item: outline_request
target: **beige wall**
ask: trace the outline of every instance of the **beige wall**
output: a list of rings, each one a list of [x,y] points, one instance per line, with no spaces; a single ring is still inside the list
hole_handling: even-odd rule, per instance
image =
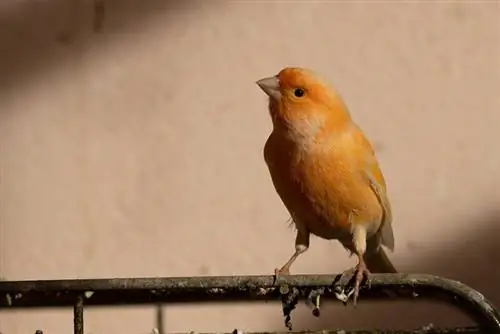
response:
[[[274,191],[262,157],[262,147],[270,130],[265,96],[253,82],[290,64],[310,67],[330,78],[345,98],[353,114],[376,145],[389,186],[395,217],[396,252],[391,256],[401,271],[430,273],[460,279],[485,293],[492,301],[500,305],[499,273],[496,263],[499,257],[500,203],[500,6],[498,1],[474,1],[398,4],[387,2],[362,3],[278,1],[195,2],[108,0],[103,32],[92,33],[92,4],[85,0],[9,1],[0,4],[0,100],[1,170],[0,275],[9,280],[133,276],[271,274],[293,251],[294,231],[286,227],[287,214]],[[465,322],[455,311],[439,312],[443,306],[360,304],[358,311],[336,305],[326,307],[319,321],[302,305],[294,315],[294,328],[413,326]],[[279,304],[169,308],[165,310],[167,331],[253,329],[284,329]],[[86,332],[145,334],[154,326],[154,308],[93,310],[87,311]],[[33,333],[38,327],[51,334],[71,331],[71,310],[63,311],[0,312],[0,331],[4,334]],[[314,239],[310,251],[297,261],[294,273],[336,273],[355,263],[337,243]],[[416,319],[402,322],[402,314]]]

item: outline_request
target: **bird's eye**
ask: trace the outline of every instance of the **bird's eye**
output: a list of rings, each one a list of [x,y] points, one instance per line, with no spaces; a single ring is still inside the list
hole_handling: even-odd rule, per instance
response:
[[[305,93],[303,89],[298,88],[294,90],[294,94],[295,96],[300,98],[300,97],[304,96]]]

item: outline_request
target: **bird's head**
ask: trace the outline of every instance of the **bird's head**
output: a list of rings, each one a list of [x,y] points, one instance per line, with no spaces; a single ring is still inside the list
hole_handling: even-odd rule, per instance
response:
[[[277,75],[261,79],[256,82],[257,84],[269,97],[270,102],[269,107],[272,120],[275,128],[282,127],[303,136],[311,136],[320,134],[326,127],[330,130],[350,122],[350,115],[341,98],[333,88],[331,87],[315,73],[308,69],[295,67],[288,67],[281,70]]]

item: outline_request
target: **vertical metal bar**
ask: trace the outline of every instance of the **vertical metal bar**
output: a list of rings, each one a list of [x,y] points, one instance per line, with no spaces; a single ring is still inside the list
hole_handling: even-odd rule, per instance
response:
[[[162,302],[161,304],[160,302],[156,307],[156,327],[158,330],[159,334],[165,334],[164,321],[164,316],[163,311],[164,311]]]
[[[84,334],[83,315],[83,296],[79,296],[74,306],[74,334]]]

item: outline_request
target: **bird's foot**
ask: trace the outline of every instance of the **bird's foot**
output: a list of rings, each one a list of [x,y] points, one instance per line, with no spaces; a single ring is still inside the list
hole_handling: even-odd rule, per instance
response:
[[[359,292],[360,286],[364,278],[365,277],[366,277],[368,286],[370,286],[370,272],[367,267],[364,261],[360,261],[356,267],[356,273],[354,285],[353,304],[355,306],[357,305],[357,301],[359,296]]]
[[[279,269],[277,267],[275,270],[275,276],[276,278],[280,276],[285,276],[290,275],[290,271],[288,267],[283,267]]]
[[[283,266],[283,267],[279,269],[277,268],[275,269],[274,280],[274,282],[275,284],[279,277],[286,276],[290,275],[290,272],[289,267],[285,266]]]
[[[366,276],[368,287],[370,284],[370,272],[367,267],[364,261],[360,261],[356,267],[349,269],[342,274],[342,276],[348,275],[351,276],[350,282],[352,280],[354,286],[352,291],[353,292],[349,294],[347,300],[352,294],[353,304],[356,307],[358,299],[360,287],[363,280]]]

